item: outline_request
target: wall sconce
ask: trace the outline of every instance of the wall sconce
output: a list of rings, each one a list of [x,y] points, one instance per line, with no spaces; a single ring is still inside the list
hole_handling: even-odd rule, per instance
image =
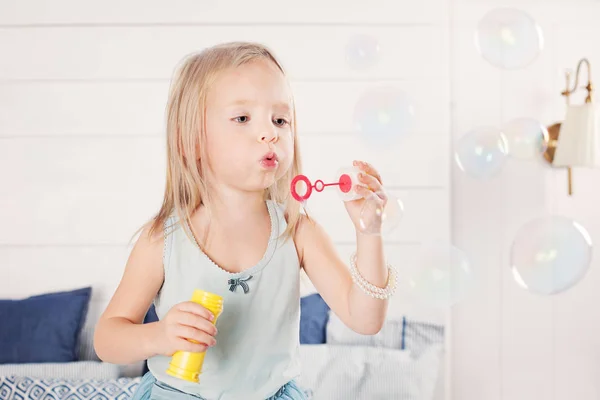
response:
[[[566,89],[560,94],[566,97],[567,109],[565,120],[561,123],[556,123],[548,127],[548,141],[544,157],[553,167],[566,167],[568,174],[568,194],[572,195],[572,172],[571,167],[600,167],[600,106],[592,101],[593,87],[591,81],[591,69],[589,61],[585,58],[580,60],[577,66],[574,86],[570,89],[570,72],[566,72]],[[588,77],[588,84],[582,88],[587,89],[587,96],[584,104],[576,105],[570,105],[570,95],[578,89],[580,67],[585,63],[587,67]]]

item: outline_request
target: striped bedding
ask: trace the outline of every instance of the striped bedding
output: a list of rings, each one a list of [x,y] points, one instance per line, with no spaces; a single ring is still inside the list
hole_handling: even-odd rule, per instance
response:
[[[410,400],[433,400],[435,391],[442,352],[442,347],[438,344],[430,346],[417,357],[407,351],[387,348],[352,345],[319,344],[302,346],[301,351],[303,374],[298,380],[299,385],[312,395],[315,400],[323,399],[330,400],[372,400],[379,399]]]

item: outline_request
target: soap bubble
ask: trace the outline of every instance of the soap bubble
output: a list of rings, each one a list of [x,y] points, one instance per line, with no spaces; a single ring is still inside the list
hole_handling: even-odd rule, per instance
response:
[[[592,253],[592,242],[590,236],[584,227],[569,218],[558,216],[552,216],[533,219],[521,227],[517,233],[512,244],[510,256],[510,261],[513,277],[520,286],[534,293],[548,295],[559,293],[569,289],[581,280],[589,269]]]
[[[374,193],[366,198],[360,213],[359,222],[361,232],[365,234],[386,236],[395,230],[398,226],[401,220],[404,210],[404,206],[401,200],[386,192],[387,200],[385,207],[382,206],[382,200]]]
[[[507,144],[506,139],[502,133],[498,129],[491,127],[480,127],[469,132],[459,139],[456,147],[455,156],[455,160],[457,164],[462,171],[475,178],[488,178],[494,175],[500,171],[505,163],[507,155]]]
[[[507,147],[509,156],[517,159],[526,160],[532,160],[541,159],[544,152],[546,151],[549,138],[549,134],[547,128],[538,121],[531,118],[517,118],[507,123],[502,129],[503,135],[507,142]]]
[[[478,51],[484,59],[494,66],[505,69],[516,69],[525,67],[534,61],[544,47],[542,30],[532,17],[523,11],[507,8],[500,8],[487,13],[478,24],[475,34],[475,43]]]
[[[409,292],[413,294],[418,300],[428,305],[438,307],[450,307],[466,299],[475,288],[476,281],[470,261],[464,252],[451,244],[438,241],[422,244],[413,262],[405,272],[405,277],[408,281]]]
[[[373,88],[362,94],[355,107],[354,112],[354,122],[357,129],[368,144],[374,144],[378,146],[384,146],[392,144],[397,140],[411,131],[413,126],[415,113],[413,105],[408,97],[404,92],[392,87],[387,88]]]
[[[346,61],[351,68],[358,70],[364,70],[373,66],[378,61],[380,48],[378,42],[374,37],[360,34],[352,37],[347,44],[345,49],[346,53]]]

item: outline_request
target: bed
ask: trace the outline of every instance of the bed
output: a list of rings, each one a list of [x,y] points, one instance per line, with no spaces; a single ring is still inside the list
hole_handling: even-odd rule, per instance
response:
[[[350,331],[327,306],[320,296],[304,283],[301,304],[301,351],[303,372],[297,381],[309,397],[316,400],[388,399],[409,400],[444,400],[445,320],[413,310],[395,308],[381,331],[375,336],[363,336]],[[101,362],[95,355],[92,344],[93,328],[104,306],[100,302],[92,301],[92,286],[63,291],[38,294],[24,298],[0,300],[0,338],[15,338],[15,330],[31,325],[15,344],[4,341],[0,357],[0,400],[67,399],[121,400],[130,398],[139,383],[146,364],[116,365]],[[19,354],[26,359],[11,360],[9,347]]]

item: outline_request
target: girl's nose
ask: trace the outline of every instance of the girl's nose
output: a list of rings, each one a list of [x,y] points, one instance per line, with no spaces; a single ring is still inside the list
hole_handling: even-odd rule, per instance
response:
[[[260,142],[269,143],[276,142],[278,138],[278,135],[274,126],[273,128],[269,129],[262,130],[258,137],[258,141]]]

